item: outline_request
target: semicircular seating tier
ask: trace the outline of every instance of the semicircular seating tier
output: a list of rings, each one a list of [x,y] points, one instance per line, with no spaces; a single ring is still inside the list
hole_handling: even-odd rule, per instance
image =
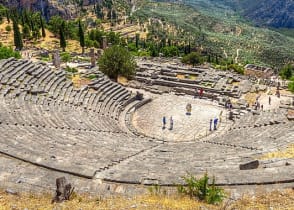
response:
[[[36,63],[26,60],[7,59],[0,62],[0,153],[22,161],[28,162],[36,166],[89,179],[102,179],[107,181],[137,184],[155,184],[170,185],[183,183],[182,177],[188,172],[198,175],[207,172],[216,176],[217,183],[226,185],[243,184],[263,184],[281,182],[293,182],[294,172],[294,159],[283,157],[264,161],[263,156],[268,153],[282,150],[294,143],[294,124],[286,118],[283,112],[279,110],[254,116],[250,113],[241,117],[230,129],[217,135],[210,135],[195,142],[173,143],[168,143],[140,135],[135,135],[127,131],[119,119],[130,104],[134,103],[135,97],[132,93],[120,85],[111,81],[101,73],[99,78],[91,83],[80,88],[76,88],[63,71],[54,71],[44,64]],[[240,164],[249,162],[259,160],[260,166],[253,170],[239,170]],[[0,166],[1,171],[6,166]]]

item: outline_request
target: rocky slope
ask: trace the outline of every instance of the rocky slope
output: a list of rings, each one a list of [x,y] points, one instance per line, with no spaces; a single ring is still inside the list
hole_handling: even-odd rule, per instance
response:
[[[78,11],[78,8],[77,1],[65,0],[0,0],[0,4],[2,4],[6,6],[22,9],[24,8],[36,11],[41,11],[44,16],[48,19],[52,16],[56,15],[60,15],[66,18],[71,18],[75,17]],[[89,1],[85,1],[84,0],[85,4],[89,4],[92,2],[88,0]]]

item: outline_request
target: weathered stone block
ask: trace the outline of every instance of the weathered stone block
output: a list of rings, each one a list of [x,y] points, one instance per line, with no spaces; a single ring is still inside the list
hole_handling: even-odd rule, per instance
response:
[[[259,161],[257,160],[255,160],[247,163],[241,164],[240,163],[239,168],[241,170],[248,170],[255,169],[259,167]]]

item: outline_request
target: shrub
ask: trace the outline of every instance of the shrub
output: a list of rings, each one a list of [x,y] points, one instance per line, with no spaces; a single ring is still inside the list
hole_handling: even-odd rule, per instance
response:
[[[19,58],[21,58],[21,56],[19,52],[17,51],[15,51],[11,48],[5,47],[1,45],[1,42],[0,44],[0,59],[4,59],[12,57]]]
[[[9,32],[12,30],[11,26],[9,25],[8,24],[5,28],[6,31]]]
[[[203,63],[203,59],[200,54],[196,52],[193,52],[187,55],[182,58],[182,62],[186,64],[190,64],[194,66],[198,64],[199,64]]]
[[[67,52],[62,52],[60,56],[61,57],[61,61],[64,62],[69,62],[71,59],[71,55]]]
[[[293,93],[294,93],[294,76],[290,79],[291,81],[288,85],[288,89]]]
[[[209,178],[206,172],[203,177],[199,179],[198,179],[194,176],[190,174],[189,174],[183,178],[186,184],[186,186],[180,185],[178,187],[178,191],[179,193],[188,195],[192,198],[196,198],[200,200],[204,201],[210,204],[214,204],[221,203],[225,197],[225,194],[223,189],[216,186],[215,185],[215,179],[213,176],[212,184],[208,185]]]
[[[290,64],[285,65],[281,70],[280,73],[279,73],[282,78],[285,79],[290,79],[294,74],[294,66]]]
[[[91,80],[96,79],[98,77],[94,74],[92,74],[87,77],[87,78]]]
[[[65,71],[72,73],[76,73],[79,71],[75,68],[72,68],[68,66],[66,66]]]

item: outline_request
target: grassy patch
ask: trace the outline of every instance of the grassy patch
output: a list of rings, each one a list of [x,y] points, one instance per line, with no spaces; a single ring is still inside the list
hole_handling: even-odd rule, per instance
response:
[[[130,209],[159,210],[166,210],[179,209],[183,210],[200,209],[218,210],[223,209],[259,209],[257,210],[279,209],[288,210],[293,209],[293,198],[294,194],[293,190],[277,191],[270,193],[259,193],[255,196],[245,195],[240,199],[235,202],[226,202],[219,206],[206,204],[190,198],[187,196],[180,196],[175,194],[167,195],[160,194],[154,195],[141,195],[129,197],[116,196],[105,198],[99,195],[77,194],[69,201],[57,204],[58,203],[51,204],[52,194],[43,194],[41,195],[29,193],[30,194],[11,195],[4,192],[4,190],[0,190],[0,210],[21,209],[40,209],[44,210],[61,209],[81,209],[88,210],[99,209],[103,210],[114,209]]]

